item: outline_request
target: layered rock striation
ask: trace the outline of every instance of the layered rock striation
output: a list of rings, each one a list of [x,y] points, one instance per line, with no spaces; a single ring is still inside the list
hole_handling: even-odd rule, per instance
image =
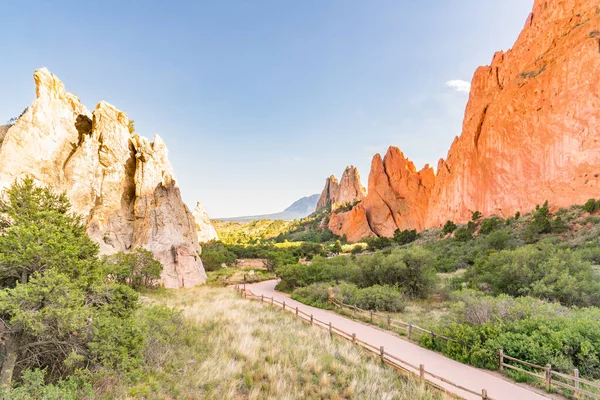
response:
[[[66,193],[73,207],[74,212],[83,216],[88,228],[88,234],[99,243],[102,254],[108,254],[143,247],[151,251],[164,267],[162,279],[166,287],[186,287],[204,283],[206,275],[199,256],[201,249],[198,242],[194,218],[182,201],[167,154],[166,146],[158,134],[152,143],[146,138],[130,134],[128,115],[105,102],[100,102],[93,112],[89,112],[76,96],[65,91],[63,83],[46,69],[35,70],[36,98],[28,109],[4,134],[0,147],[0,191],[9,186],[17,179],[30,175],[37,183]]]
[[[469,100],[465,112],[462,134],[454,140],[446,158],[439,161],[436,177],[428,166],[419,172],[395,149],[382,160],[375,155],[370,175],[368,196],[350,212],[332,215],[329,229],[352,240],[374,235],[390,236],[395,228],[422,229],[441,225],[447,221],[467,222],[474,211],[508,217],[519,211],[528,211],[546,200],[554,207],[567,207],[600,196],[600,4],[590,0],[566,0],[558,2],[536,0],[522,32],[511,51],[495,53],[491,65],[478,68],[473,77]]]
[[[356,202],[364,199],[366,195],[366,189],[361,185],[360,176],[357,168],[353,166],[349,166],[345,170],[339,182],[333,175],[326,179],[326,184],[317,203],[317,209],[330,205],[334,208],[339,205]]]

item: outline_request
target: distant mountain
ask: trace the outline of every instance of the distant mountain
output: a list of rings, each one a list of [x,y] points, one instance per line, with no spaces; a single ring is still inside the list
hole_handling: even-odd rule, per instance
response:
[[[243,222],[259,220],[292,220],[305,218],[316,210],[316,206],[320,196],[318,193],[310,196],[301,198],[288,207],[282,212],[270,214],[250,216],[246,216],[227,218],[214,218],[217,220],[224,221]]]

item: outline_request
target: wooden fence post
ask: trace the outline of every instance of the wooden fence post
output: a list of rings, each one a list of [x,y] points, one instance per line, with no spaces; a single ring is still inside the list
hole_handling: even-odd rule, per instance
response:
[[[274,305],[274,297],[272,297],[271,300],[271,305]]]
[[[329,324],[329,329],[330,337],[333,337],[332,327],[332,323],[330,321]]]
[[[381,362],[384,363],[384,346],[381,346],[380,349]]]
[[[551,377],[552,379],[551,372],[551,364],[546,364],[545,369],[545,374],[546,372],[545,379],[545,383],[546,389],[549,393],[551,390]]]
[[[310,323],[312,327],[313,324],[313,316],[311,313],[310,318]]]
[[[296,316],[298,316],[298,313],[299,311],[297,306],[295,312],[296,310]]]
[[[421,383],[424,383],[425,379],[425,369],[424,364],[420,364],[419,367],[419,375]]]
[[[285,301],[283,301],[283,310],[285,310]]]
[[[261,295],[261,303],[265,302],[264,301],[264,295]]]
[[[504,368],[504,354],[502,349],[499,349],[499,371],[502,372],[503,372]]]
[[[387,325],[388,329],[390,329],[391,321],[391,317],[389,314],[387,317]]]
[[[357,311],[357,307],[358,306],[354,305],[354,310],[353,308],[354,316],[356,316]]]
[[[410,324],[409,322],[408,329],[407,337],[409,341],[411,340],[412,326],[411,322]]]
[[[370,322],[373,323],[373,312],[374,311],[370,310]]]
[[[577,389],[581,388],[580,387],[580,382],[575,379],[573,380],[574,384],[573,386]],[[579,370],[577,369],[573,369],[573,374],[574,378],[579,378]],[[575,398],[578,399],[580,398],[578,390],[575,390],[574,393]]]
[[[486,389],[482,389],[482,400],[488,400],[488,394]]]
[[[354,332],[352,335],[352,343],[355,344],[356,342],[356,335]]]

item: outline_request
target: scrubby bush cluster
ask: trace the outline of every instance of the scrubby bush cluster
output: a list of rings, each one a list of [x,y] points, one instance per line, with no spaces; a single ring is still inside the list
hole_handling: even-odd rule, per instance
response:
[[[108,278],[118,283],[130,286],[135,289],[143,287],[150,288],[158,286],[163,267],[161,263],[156,260],[151,252],[142,248],[138,248],[129,253],[120,252],[104,258],[104,263],[107,267],[105,273]]]
[[[599,211],[600,211],[600,200],[593,199],[589,199],[585,204],[583,207],[583,210],[591,214],[595,213]]]
[[[281,280],[278,289],[290,292],[294,291],[298,297],[308,298],[310,293],[323,293],[321,283],[337,286],[343,283],[351,284],[361,293],[358,298],[356,292],[351,298],[353,302],[362,299],[360,303],[372,308],[380,304],[376,301],[370,301],[368,296],[393,297],[398,298],[398,305],[403,296],[410,298],[426,298],[434,289],[436,282],[436,275],[431,266],[431,254],[422,248],[413,248],[409,249],[396,249],[390,253],[378,252],[371,256],[353,259],[349,257],[338,257],[327,259],[319,257],[315,258],[310,265],[288,264],[276,269]],[[389,305],[382,308],[388,310],[397,309],[401,307]],[[296,289],[311,287],[310,289],[295,291]],[[344,298],[346,292],[342,292]]]
[[[516,358],[539,365],[551,364],[554,369],[570,374],[574,368],[578,368],[583,376],[600,379],[600,308],[571,309],[529,297],[514,298],[506,295],[495,297],[485,296],[478,292],[466,291],[456,295],[452,315],[439,327],[439,331],[443,334],[456,339],[459,343],[433,342],[428,335],[420,342],[428,347],[440,350],[454,359],[480,367],[492,369],[497,369],[499,349]]]
[[[329,301],[330,296],[332,293],[337,300],[350,305],[354,305],[361,309],[368,310],[392,312],[400,312],[404,310],[405,306],[405,299],[401,290],[394,286],[384,285],[375,285],[363,288],[351,283],[342,283],[340,284],[319,282],[311,284],[308,286],[296,288],[292,293],[292,298],[307,304],[322,308],[333,308]]]

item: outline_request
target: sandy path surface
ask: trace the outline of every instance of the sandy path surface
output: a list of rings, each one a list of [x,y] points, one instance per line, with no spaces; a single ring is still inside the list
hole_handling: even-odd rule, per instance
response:
[[[297,307],[302,311],[315,317],[349,333],[355,333],[357,338],[377,347],[384,346],[386,352],[393,355],[414,365],[424,364],[427,371],[479,393],[486,388],[490,398],[497,400],[514,400],[545,399],[549,398],[507,381],[489,372],[463,364],[404,340],[394,335],[370,326],[349,319],[330,311],[304,305],[275,290],[276,281],[272,280],[246,286],[257,296],[273,297],[280,302],[284,301],[291,307]],[[467,392],[431,378],[437,384],[466,399],[481,399],[481,396],[476,396]]]

